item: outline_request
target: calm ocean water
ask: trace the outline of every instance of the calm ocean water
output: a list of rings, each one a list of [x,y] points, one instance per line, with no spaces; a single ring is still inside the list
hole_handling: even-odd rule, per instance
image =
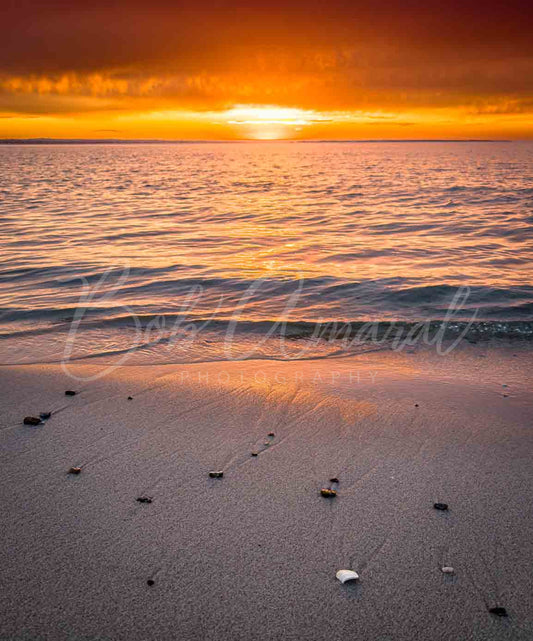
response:
[[[133,349],[128,362],[176,362],[245,356],[279,357],[273,338],[281,333],[307,341],[325,321],[349,322],[351,334],[368,322],[409,327],[417,321],[443,320],[452,304],[455,328],[477,316],[468,332],[530,337],[533,317],[533,143],[233,143],[229,144],[48,145],[0,146],[1,249],[0,292],[0,363],[51,362],[64,357],[85,358],[103,354],[115,358]],[[328,355],[343,350],[339,343],[327,342],[323,336],[306,355]],[[290,355],[298,356],[302,341],[286,341]]]

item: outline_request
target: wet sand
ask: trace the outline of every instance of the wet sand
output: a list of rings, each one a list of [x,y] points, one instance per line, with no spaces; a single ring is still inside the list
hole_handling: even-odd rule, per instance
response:
[[[533,638],[533,510],[533,396],[529,388],[532,356],[526,351],[475,346],[456,350],[452,355],[376,353],[357,358],[292,363],[258,362],[120,368],[102,378],[75,381],[56,365],[0,368],[2,525],[0,556],[0,639],[165,639],[248,640],[253,639],[488,640]],[[101,364],[70,366],[70,373],[84,379],[101,372]],[[334,576],[343,567],[358,571],[360,582],[342,585]],[[23,417],[50,411],[53,416],[38,427],[22,425]],[[322,498],[319,490],[338,477],[336,498]],[[491,606],[504,606],[510,616],[501,619],[487,612]],[[447,502],[449,511],[435,511],[434,502]],[[207,476],[212,469],[225,472],[222,479]],[[79,475],[66,474],[71,465],[83,468]],[[453,566],[455,574],[442,574],[442,566]],[[153,498],[150,504],[135,501],[142,496]]]

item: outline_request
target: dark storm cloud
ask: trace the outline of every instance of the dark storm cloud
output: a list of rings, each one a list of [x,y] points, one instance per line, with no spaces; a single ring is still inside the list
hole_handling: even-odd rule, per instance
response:
[[[242,101],[346,109],[382,104],[447,105],[490,101],[492,96],[501,109],[502,101],[528,100],[533,90],[532,2],[480,2],[451,0],[447,2],[371,2],[334,0],[326,4],[323,0],[255,2],[184,2],[124,0],[78,2],[64,1],[9,0],[4,3],[0,65],[0,85],[5,105],[7,94],[19,98],[12,103],[24,105],[23,112],[32,108],[19,95],[26,93],[36,94],[39,113],[56,103],[59,111],[68,110],[66,95],[106,97],[105,105],[121,97],[170,100],[179,106],[201,109]],[[59,95],[59,100],[42,99],[43,94]],[[86,80],[96,73],[99,80]]]

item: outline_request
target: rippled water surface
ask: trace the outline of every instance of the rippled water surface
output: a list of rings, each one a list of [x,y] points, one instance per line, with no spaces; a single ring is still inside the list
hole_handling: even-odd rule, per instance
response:
[[[442,319],[461,287],[461,305],[454,317],[467,321],[477,309],[477,319],[522,330],[533,318],[533,143],[235,143],[227,144],[81,145],[0,146],[1,247],[0,296],[1,362],[56,361],[64,351],[73,320],[79,323],[72,354],[77,357],[121,353],[135,343],[138,357],[171,361],[221,357],[221,336],[227,337],[227,320],[234,319],[233,337],[243,349],[276,320],[285,317],[295,336],[316,321],[380,322]],[[161,354],[161,338],[192,336],[196,338],[177,355]],[[263,345],[263,356],[273,354]]]

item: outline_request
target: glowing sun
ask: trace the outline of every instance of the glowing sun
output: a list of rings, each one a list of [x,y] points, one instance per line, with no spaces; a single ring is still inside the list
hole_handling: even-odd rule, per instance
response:
[[[240,105],[229,110],[224,114],[227,124],[235,126],[247,137],[259,140],[272,140],[289,138],[303,127],[324,119],[320,115],[313,111],[285,107],[267,106],[252,106]]]

